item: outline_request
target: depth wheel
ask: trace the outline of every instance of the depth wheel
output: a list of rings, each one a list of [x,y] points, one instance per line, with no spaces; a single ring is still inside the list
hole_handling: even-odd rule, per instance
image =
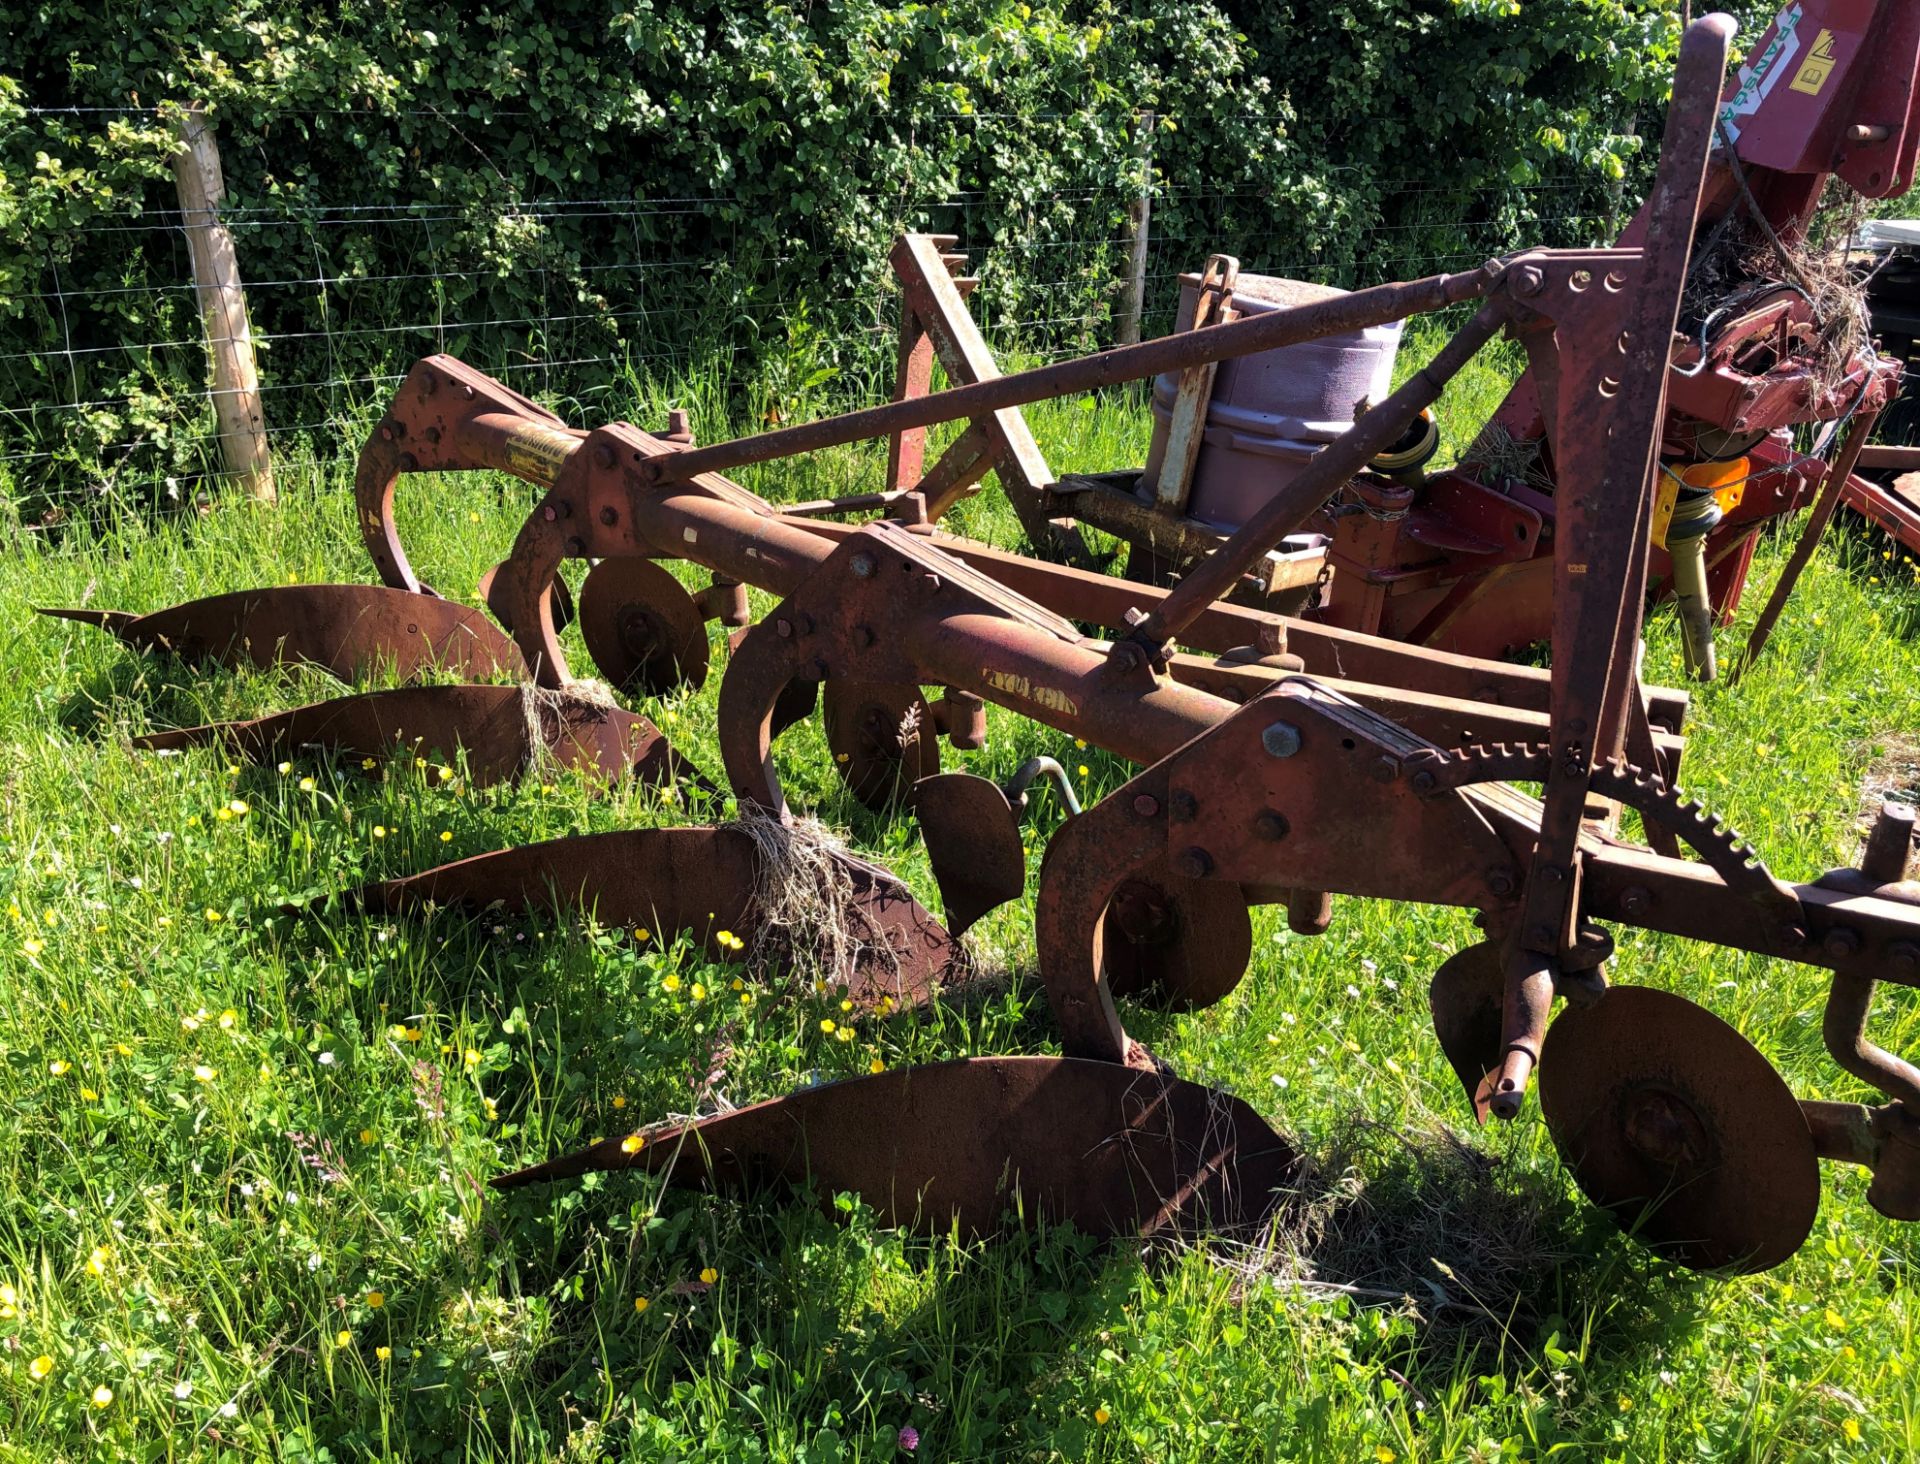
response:
[[[581,590],[579,611],[582,633],[594,664],[609,683],[627,694],[661,696],[682,688],[697,690],[704,684],[709,666],[709,650],[703,618],[686,589],[666,570],[644,558],[604,559],[590,571]]]
[[[1698,1269],[1759,1272],[1783,1262],[1803,1244],[1817,1214],[1820,1176],[1813,1140],[1796,1098],[1765,1058],[1732,1027],[1684,998],[1647,988],[1615,987],[1589,1008],[1568,1008],[1553,1022],[1541,1051],[1538,1080],[1543,1114],[1560,1155],[1589,1199],[1613,1211],[1641,1242],[1675,1263]]]
[[[877,812],[902,803],[918,780],[938,774],[940,767],[939,748],[931,711],[918,686],[827,680],[822,693],[824,731],[837,771],[858,802]]]
[[[1226,997],[1246,974],[1252,949],[1252,927],[1243,893],[1237,884],[1211,880],[1189,880],[1162,870],[1152,878],[1136,877],[1123,882],[1113,895],[1102,921],[1102,945],[1107,983],[1114,996],[1134,996],[1176,1011],[1208,1007]]]

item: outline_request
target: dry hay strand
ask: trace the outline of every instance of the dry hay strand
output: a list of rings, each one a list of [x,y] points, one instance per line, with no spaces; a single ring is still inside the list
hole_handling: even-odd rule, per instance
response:
[[[1224,1262],[1247,1282],[1393,1305],[1425,1323],[1502,1330],[1551,1302],[1557,1272],[1581,1255],[1566,1244],[1580,1229],[1568,1223],[1566,1202],[1557,1189],[1501,1165],[1437,1124],[1410,1133],[1354,1114],[1338,1127],[1319,1156],[1302,1156],[1299,1181],[1262,1246],[1228,1248]]]
[[[1715,321],[1729,319],[1786,285],[1802,293],[1819,331],[1807,355],[1824,385],[1838,387],[1872,345],[1866,286],[1847,244],[1864,212],[1864,201],[1849,189],[1829,193],[1804,235],[1785,240],[1767,223],[1737,170],[1744,203],[1722,216],[1695,250],[1682,296],[1681,329],[1704,334]],[[1813,241],[1841,240],[1838,247]]]
[[[566,729],[568,704],[581,702],[616,710],[620,704],[611,686],[603,681],[585,678],[569,681],[565,689],[551,690],[526,681],[520,684],[521,708],[528,751],[527,764],[530,770],[545,768],[553,759],[553,746]]]
[[[1489,420],[1462,458],[1463,462],[1480,466],[1488,477],[1498,480],[1518,482],[1550,492],[1555,484],[1544,468],[1542,440],[1518,438],[1497,420]]]
[[[739,831],[753,843],[756,856],[752,905],[758,922],[751,936],[754,957],[780,955],[812,970],[815,979],[846,985],[856,970],[877,960],[885,971],[899,976],[899,954],[885,940],[878,940],[858,905],[847,847],[823,824],[810,816],[788,821],[750,805],[742,807],[740,816],[720,827]]]

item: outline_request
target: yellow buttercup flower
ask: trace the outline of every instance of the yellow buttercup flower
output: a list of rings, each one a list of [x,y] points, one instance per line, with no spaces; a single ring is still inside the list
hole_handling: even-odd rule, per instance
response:
[[[825,1034],[832,1034],[836,1029],[836,1024],[831,1018],[822,1018],[819,1024],[821,1032]]]
[[[442,830],[439,836],[439,840],[444,843],[448,843],[452,842],[453,836],[451,832],[447,830]]]
[[[471,1069],[479,1065],[482,1060],[482,1054],[475,1049],[469,1048],[463,1052],[463,1062],[466,1069]]]
[[[111,1258],[111,1248],[105,1245],[96,1245],[92,1249],[85,1268],[88,1274],[98,1277],[104,1277]]]
[[[293,765],[290,761],[282,761],[277,766],[277,771],[282,777],[291,774]]]
[[[876,1057],[869,1062],[869,1072],[873,1074],[879,1074],[885,1070],[885,1064],[880,1058]]]
[[[49,1062],[49,1073],[53,1076],[57,1077],[65,1075],[71,1068],[71,1062],[62,1059]]]
[[[1096,1408],[1093,1416],[1097,1425],[1104,1425],[1110,1421],[1111,1414],[1103,1405]]]
[[[316,790],[316,783],[314,778],[307,776],[300,779],[298,785],[299,791],[311,793]]]
[[[681,983],[679,976],[674,974],[670,974],[661,980],[663,989],[670,993],[679,990]]]
[[[700,1273],[700,1280],[707,1285],[715,1284],[719,1278],[719,1274],[716,1268],[710,1266],[702,1269]]]
[[[644,1145],[644,1139],[640,1134],[636,1133],[630,1135],[623,1139],[620,1146],[622,1151],[627,1154],[637,1153]]]
[[[196,1064],[193,1070],[193,1076],[196,1081],[202,1084],[210,1084],[215,1078],[218,1072],[213,1067],[203,1064]]]
[[[350,1345],[352,1338],[350,1331],[343,1329],[335,1333],[334,1342],[336,1348],[345,1348]]]
[[[29,938],[23,942],[22,947],[25,954],[30,957],[38,957],[45,949],[45,942],[37,938]]]
[[[375,1348],[375,1355],[377,1359],[382,1362],[388,1361],[391,1356],[391,1347],[384,1345]]]
[[[96,1409],[104,1409],[111,1405],[114,1400],[114,1394],[111,1388],[103,1384],[95,1387],[90,1396],[91,1405]]]
[[[17,1291],[11,1283],[0,1283],[0,1319],[11,1319],[17,1315]]]
[[[617,1110],[622,1109],[627,1105],[627,1098],[623,1095],[615,1095],[612,1101],[612,1107]]]
[[[703,1001],[707,993],[704,985],[696,980],[690,988],[690,995],[693,1001]]]
[[[32,1359],[29,1365],[29,1374],[36,1381],[42,1381],[51,1375],[54,1370],[55,1364],[54,1360],[50,1355],[42,1354]]]
[[[365,1300],[370,1309],[379,1309],[384,1305],[386,1298],[384,1293],[377,1289],[372,1289],[366,1292]]]
[[[230,1030],[236,1025],[238,1018],[237,1012],[230,1008],[223,1011],[218,1018],[218,1026],[224,1030]]]
[[[636,1297],[634,1301],[634,1308],[637,1313],[643,1313],[648,1309],[651,1304],[649,1298],[645,1297]]]

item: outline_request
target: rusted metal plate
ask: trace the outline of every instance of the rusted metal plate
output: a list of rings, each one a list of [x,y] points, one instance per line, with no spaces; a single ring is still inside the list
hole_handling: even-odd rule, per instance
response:
[[[1454,953],[1438,968],[1429,985],[1430,1010],[1437,1038],[1469,1101],[1474,1101],[1487,1074],[1501,1062],[1502,1030],[1505,989],[1505,964],[1497,945],[1483,940]]]
[[[854,1192],[887,1223],[941,1233],[954,1224],[969,1236],[990,1233],[1009,1212],[1064,1221],[1102,1237],[1244,1233],[1260,1225],[1290,1189],[1299,1160],[1296,1151],[1245,1103],[1230,1095],[1164,1075],[1102,1063],[1054,1057],[1001,1057],[908,1068],[816,1087],[714,1117],[644,1130],[636,1149],[627,1135],[491,1181],[501,1189],[605,1170],[637,1169],[679,1186],[748,1187],[771,1179],[811,1190],[822,1198]]]
[[[483,786],[517,776],[534,761],[529,712],[538,728],[542,750],[564,766],[613,779],[628,773],[649,786],[684,780],[708,792],[716,791],[646,717],[569,694],[540,692],[526,686],[464,685],[402,688],[339,698],[251,720],[203,725],[134,737],[135,748],[159,750],[222,744],[257,761],[269,761],[294,748],[312,747],[364,756],[388,757],[400,749],[450,758],[463,750],[472,782]]]
[[[988,779],[960,772],[925,778],[914,785],[911,798],[951,932],[957,937],[991,910],[1020,897],[1025,887],[1026,859],[1015,814],[1002,788]]]
[[[762,935],[772,934],[784,961],[792,955],[781,933],[771,932],[754,896],[761,869],[755,842],[737,826],[638,829],[568,837],[468,858],[413,875],[367,886],[352,897],[366,909],[387,912],[414,911],[428,904],[591,912],[607,924],[646,929],[658,937],[685,930],[702,939],[715,960],[734,956],[722,932],[753,947]],[[972,972],[949,933],[888,872],[849,856],[836,854],[851,896],[845,920],[858,941],[846,967],[827,973],[862,1010],[925,1005],[937,992],[972,980]]]
[[[900,804],[919,780],[937,775],[941,764],[932,714],[917,685],[869,683],[833,679],[826,682],[822,698],[824,731],[837,770],[857,801],[878,812]]]
[[[630,557],[604,559],[588,573],[580,598],[581,629],[590,655],[603,676],[614,686],[629,693],[659,696],[684,687],[696,690],[704,684],[710,660],[704,621],[690,594],[673,575],[650,560]]]
[[[139,649],[237,665],[313,664],[350,683],[377,666],[391,666],[397,676],[412,677],[437,668],[477,680],[505,672],[522,677],[526,669],[515,646],[480,612],[440,598],[382,586],[329,584],[280,586],[222,594],[146,614],[85,609],[42,609],[40,613],[96,625]]]
[[[1649,988],[1615,987],[1590,1008],[1568,1008],[1553,1022],[1542,1051],[1538,1079],[1542,1108],[1556,1147],[1588,1198],[1613,1211],[1638,1239],[1665,1257],[1688,1267],[1758,1273],[1791,1257],[1809,1234],[1819,1202],[1818,1162],[1808,1123],[1791,1091],[1759,1052],[1721,1019],[1685,999]]]
[[[1101,926],[1107,981],[1115,996],[1132,996],[1177,1009],[1205,1008],[1224,998],[1242,980],[1251,958],[1252,928],[1240,887],[1226,882],[1188,879],[1163,869],[1150,877],[1126,879],[1113,894]]]

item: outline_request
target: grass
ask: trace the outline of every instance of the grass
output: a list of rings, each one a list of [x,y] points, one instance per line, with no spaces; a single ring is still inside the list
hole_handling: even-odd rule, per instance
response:
[[[1572,1189],[1537,1117],[1476,1132],[1427,1027],[1425,981],[1474,932],[1460,913],[1344,900],[1326,937],[1298,938],[1260,909],[1251,974],[1227,1002],[1192,1016],[1128,1010],[1129,1027],[1188,1076],[1230,1086],[1301,1143],[1318,1165],[1312,1202],[1283,1256],[1193,1250],[1147,1257],[1042,1226],[977,1245],[883,1231],[867,1213],[664,1193],[626,1177],[491,1196],[485,1177],[694,1102],[704,1081],[739,1103],[824,1077],[955,1055],[1053,1051],[1026,907],[997,911],[971,939],[1016,978],[993,998],[828,1037],[809,993],[589,922],[283,916],[280,901],[544,836],[701,816],[640,791],[596,798],[573,776],[478,792],[439,765],[238,767],[220,755],[134,756],[125,738],[146,728],[263,712],[338,691],[318,675],[188,671],[28,608],[77,601],[140,609],[266,582],[364,579],[345,438],[318,457],[282,458],[278,512],[227,501],[203,517],[106,513],[98,531],[16,535],[0,576],[0,779],[0,1447],[22,1459],[895,1459],[909,1426],[925,1459],[1907,1458],[1920,1443],[1913,1235],[1865,1205],[1865,1172],[1832,1167],[1809,1245],[1774,1274],[1725,1282],[1678,1272],[1639,1251]],[[1687,782],[1793,880],[1854,858],[1862,779],[1920,720],[1920,602],[1910,566],[1864,536],[1839,536],[1817,557],[1764,663],[1739,687],[1697,697]],[[1862,1097],[1821,1055],[1818,972],[1625,931],[1614,976],[1682,992],[1736,1022],[1804,1096]],[[403,528],[425,574],[456,591],[505,554],[528,498],[516,484],[452,479],[403,489]],[[870,816],[842,795],[811,725],[780,746],[787,791],[936,901],[911,822]],[[1144,414],[1119,395],[1032,414],[1057,470],[1139,461]],[[1003,777],[1035,750],[1060,755],[1092,798],[1126,780],[1127,766],[993,709],[989,748],[947,762]],[[752,486],[786,499],[872,482],[874,455],[850,451],[750,474]],[[704,690],[645,707],[710,772],[717,674]],[[1884,993],[1873,1031],[1898,1051],[1920,1036],[1911,996]],[[1678,635],[1668,613],[1650,626],[1649,678],[1679,681]],[[963,510],[971,532],[1016,544],[1013,522],[990,493]],[[1501,384],[1486,373],[1462,383],[1469,422]],[[657,421],[669,387],[635,389],[634,420]],[[1048,796],[1032,817],[1034,858],[1062,814]],[[1756,567],[1756,604],[1787,549],[1773,540]]]

